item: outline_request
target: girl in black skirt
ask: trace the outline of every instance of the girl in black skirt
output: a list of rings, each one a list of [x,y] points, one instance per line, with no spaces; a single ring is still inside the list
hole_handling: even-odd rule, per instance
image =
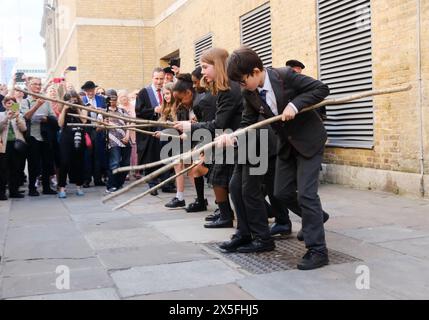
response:
[[[181,131],[204,129],[209,130],[214,135],[216,130],[230,130],[235,131],[240,127],[241,117],[243,110],[243,100],[240,85],[235,82],[229,81],[226,70],[226,62],[229,55],[226,50],[218,48],[212,48],[204,53],[201,58],[202,73],[204,74],[203,80],[214,96],[217,96],[215,121],[191,124],[184,122],[177,122],[175,128]],[[215,163],[210,174],[209,181],[213,186],[217,204],[218,204],[220,213],[218,218],[214,221],[205,225],[206,228],[229,228],[233,227],[233,212],[229,200],[229,192],[228,188],[234,169],[235,165],[227,163]]]

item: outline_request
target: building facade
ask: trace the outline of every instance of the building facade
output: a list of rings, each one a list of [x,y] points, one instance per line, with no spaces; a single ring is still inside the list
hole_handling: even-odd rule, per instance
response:
[[[198,0],[46,0],[42,34],[46,40],[47,62],[50,77],[60,76],[67,66],[77,66],[78,70],[67,75],[69,81],[77,86],[90,79],[104,87],[137,89],[150,82],[152,68],[167,65],[170,58],[181,57],[182,71],[192,71],[198,63],[198,58],[205,49],[216,46],[232,50],[243,44],[249,45],[259,52],[267,66],[284,66],[287,59],[299,59],[306,65],[305,73],[329,84],[333,98],[375,89],[411,84],[414,88],[407,92],[365,99],[339,106],[329,106],[326,124],[329,135],[323,179],[328,182],[351,185],[355,187],[428,197],[429,191],[429,1],[423,0],[243,0],[220,0],[216,1]]]

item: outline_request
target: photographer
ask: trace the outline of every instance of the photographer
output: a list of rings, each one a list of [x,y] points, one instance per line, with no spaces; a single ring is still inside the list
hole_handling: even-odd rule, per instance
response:
[[[71,114],[87,116],[87,111],[83,110],[79,110],[65,105],[62,109],[58,122],[62,129],[60,137],[60,155],[61,163],[59,173],[59,191],[58,196],[61,200],[67,198],[66,190],[65,189],[67,182],[67,176],[72,177],[71,180],[75,181],[77,188],[76,196],[85,196],[82,187],[84,178],[83,174],[85,142],[84,130],[82,128],[72,127],[68,127],[67,124],[72,123],[86,123],[86,120],[69,116]],[[70,91],[64,96],[64,100],[73,104],[83,105],[82,100],[76,91]]]
[[[4,201],[8,199],[5,193],[7,183],[9,188],[9,198],[22,198],[25,196],[21,194],[20,195],[18,181],[20,159],[26,146],[23,134],[26,130],[26,125],[24,119],[19,113],[19,106],[14,97],[4,97],[3,102],[4,111],[0,113],[0,201]]]

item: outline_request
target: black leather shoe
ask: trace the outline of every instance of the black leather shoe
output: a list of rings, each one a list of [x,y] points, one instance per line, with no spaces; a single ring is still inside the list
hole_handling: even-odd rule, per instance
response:
[[[150,193],[152,197],[153,196],[158,196],[158,192],[159,191],[155,190]]]
[[[206,198],[204,203],[199,202],[199,201],[197,198],[195,202],[190,204],[186,209],[187,212],[189,213],[202,212],[207,211],[207,200]]]
[[[43,194],[46,195],[57,195],[57,192],[51,189],[47,189],[49,190],[43,190]]]
[[[231,240],[223,243],[219,246],[220,249],[226,252],[233,253],[231,252],[236,252],[239,247],[249,244],[252,240],[251,236],[243,236],[235,234],[231,237]]]
[[[18,199],[22,199],[26,197],[22,194],[20,193],[19,193],[13,193],[9,195],[9,198]]]
[[[284,224],[275,223],[271,226],[270,231],[271,236],[286,236],[291,234],[292,232],[292,223]]]
[[[218,220],[205,224],[204,227],[208,229],[212,229],[229,228],[233,228],[233,220],[222,220],[219,218]]]
[[[309,249],[297,266],[299,270],[312,270],[320,268],[329,264],[329,259],[327,250],[325,253],[320,252]]]
[[[304,236],[302,228],[298,233],[297,235],[297,239],[302,242],[304,241]],[[324,211],[323,210],[324,219],[324,223],[325,223],[329,220],[330,216],[329,214]]]
[[[240,247],[236,249],[238,253],[252,253],[267,252],[275,250],[275,243],[273,239],[263,239],[257,238],[248,244]]]
[[[37,190],[33,189],[31,191],[30,189],[28,195],[31,197],[36,197],[40,196],[40,194]]]
[[[205,219],[205,221],[215,221],[219,219],[220,217],[220,211],[221,210],[217,209],[212,214],[208,215]]]
[[[177,208],[181,208],[186,206],[186,204],[185,200],[180,201],[178,198],[173,198],[170,202],[165,205],[166,208],[173,208],[171,209]]]

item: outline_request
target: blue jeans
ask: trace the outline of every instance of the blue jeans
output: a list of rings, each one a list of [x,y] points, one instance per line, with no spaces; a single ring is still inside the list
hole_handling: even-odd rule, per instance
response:
[[[118,189],[122,188],[126,180],[127,172],[119,173],[114,175],[112,171],[121,167],[125,167],[130,165],[131,151],[131,146],[127,145],[126,147],[114,147],[109,150],[109,171],[108,175],[109,177],[108,181],[107,188],[113,188],[113,187]]]

